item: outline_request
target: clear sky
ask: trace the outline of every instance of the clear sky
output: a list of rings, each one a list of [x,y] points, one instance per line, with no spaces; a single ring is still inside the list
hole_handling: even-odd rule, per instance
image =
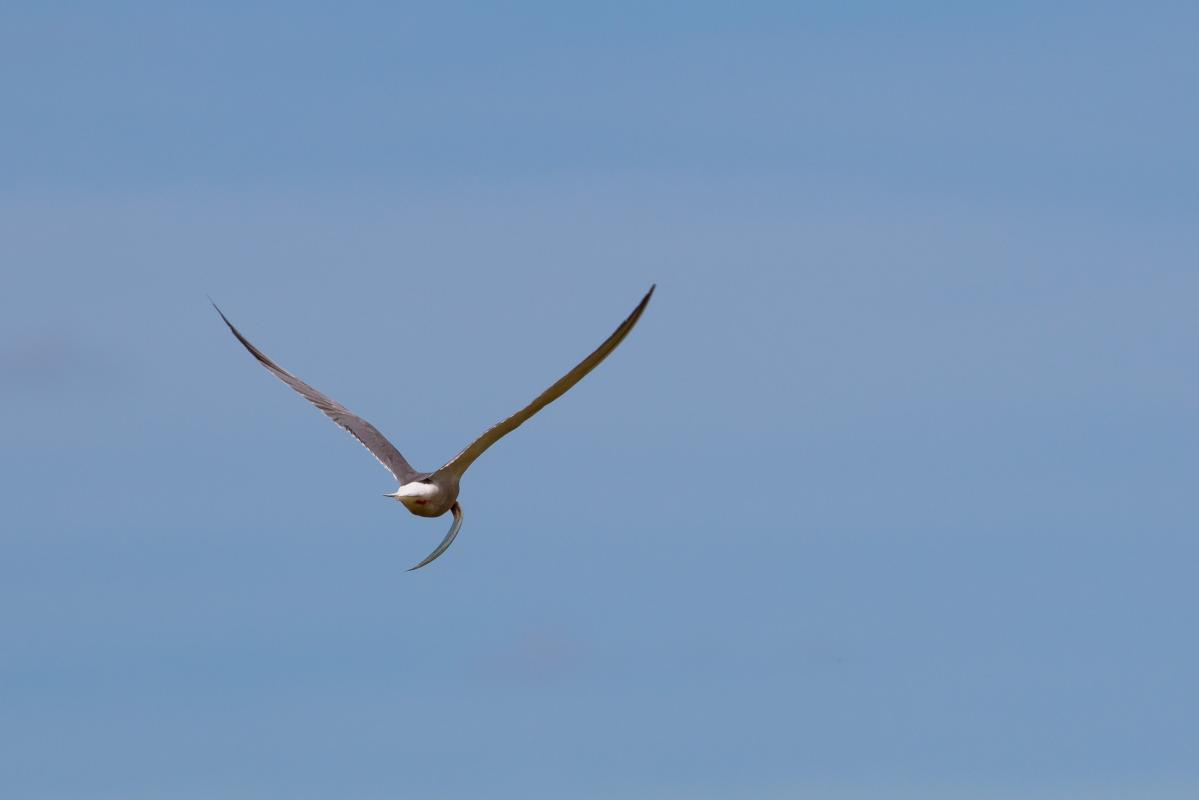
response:
[[[20,2],[0,12],[0,796],[30,800],[325,798],[1191,798],[1199,795],[1199,587],[1198,152],[1199,14],[1190,3],[972,3],[104,3]],[[419,520],[382,496],[395,482],[349,438],[255,364],[221,326],[206,293],[269,355],[381,427],[418,468],[431,469],[543,388],[609,333],[653,281],[660,288],[638,329],[591,377],[477,462],[462,486],[466,523],[455,547],[429,569],[404,573],[441,539],[449,519]]]

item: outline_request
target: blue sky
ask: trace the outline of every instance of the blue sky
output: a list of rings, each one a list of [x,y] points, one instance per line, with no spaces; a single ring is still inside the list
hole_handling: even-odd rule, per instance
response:
[[[1182,4],[1009,4],[986,10],[954,4],[547,4],[105,4],[25,3],[0,10],[0,386],[0,478],[6,486],[0,551],[0,790],[17,798],[515,797],[552,798],[1193,797],[1199,789],[1199,648],[1194,641],[1199,385],[1195,367],[1199,174],[1194,10]],[[638,329],[594,375],[476,463],[462,486],[466,522],[455,548],[428,570],[405,574],[441,537],[447,522],[415,519],[379,495],[395,485],[357,445],[253,363],[221,327],[206,293],[268,354],[381,427],[419,468],[432,468],[531,397],[600,341],[655,280],[660,289]]]

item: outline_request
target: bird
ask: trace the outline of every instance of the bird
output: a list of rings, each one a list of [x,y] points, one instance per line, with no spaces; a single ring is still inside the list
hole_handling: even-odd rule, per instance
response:
[[[465,472],[483,453],[570,389],[612,353],[638,322],[656,289],[654,284],[624,321],[597,348],[526,406],[489,428],[442,466],[431,472],[416,471],[395,446],[372,424],[278,365],[247,339],[209,297],[213,306],[233,335],[263,367],[302,396],[361,443],[393,476],[399,484],[397,490],[383,495],[399,502],[415,516],[434,518],[450,512],[453,518],[450,529],[434,550],[424,560],[407,570],[412,571],[426,566],[442,555],[454,541],[462,525],[463,517],[461,505],[458,501],[461,480]]]

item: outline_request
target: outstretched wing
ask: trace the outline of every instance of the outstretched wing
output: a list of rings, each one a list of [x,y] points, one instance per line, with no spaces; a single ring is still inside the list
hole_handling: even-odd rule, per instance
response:
[[[373,456],[390,471],[402,485],[419,476],[397,449],[371,424],[277,365],[242,335],[217,306],[213,303],[220,316],[240,343],[269,371],[308,400],[333,421],[348,432],[370,451]]]
[[[460,477],[479,456],[503,437],[518,427],[547,405],[564,394],[608,356],[632,330],[645,309],[655,289],[654,284],[630,315],[597,349],[524,408],[489,429],[447,463],[435,472],[434,476],[448,472]]]

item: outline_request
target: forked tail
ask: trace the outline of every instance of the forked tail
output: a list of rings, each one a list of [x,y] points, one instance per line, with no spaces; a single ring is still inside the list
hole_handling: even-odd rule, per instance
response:
[[[413,571],[427,565],[436,559],[446,551],[455,539],[459,531],[462,524],[463,516],[459,502],[454,502],[450,510],[453,516],[454,520],[449,531],[433,552],[428,555],[423,561],[407,571]]]

